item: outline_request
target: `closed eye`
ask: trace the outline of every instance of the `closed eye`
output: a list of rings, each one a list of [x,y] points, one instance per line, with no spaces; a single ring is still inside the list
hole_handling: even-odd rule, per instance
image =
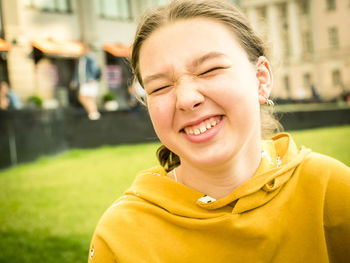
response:
[[[206,71],[199,74],[199,76],[201,76],[207,74],[216,70],[223,69],[225,68],[223,67],[215,67],[213,68],[212,68]]]
[[[159,88],[155,89],[154,90],[149,93],[151,94],[156,93],[160,91],[169,87],[170,87],[168,84],[167,86],[163,86]]]

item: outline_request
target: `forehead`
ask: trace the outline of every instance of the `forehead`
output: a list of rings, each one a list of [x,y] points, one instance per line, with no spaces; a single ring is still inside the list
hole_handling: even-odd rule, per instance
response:
[[[178,42],[174,42],[174,40],[180,40],[180,43],[186,44],[191,43],[198,39],[204,43],[213,40],[220,38],[217,42],[221,42],[224,40],[229,41],[233,41],[237,42],[237,38],[235,34],[231,28],[227,25],[222,22],[212,18],[198,17],[197,18],[181,19],[169,22],[161,26],[150,34],[143,44],[140,51],[141,53],[143,48],[151,44],[153,45],[157,43],[161,45],[167,43],[171,43],[178,44]],[[161,40],[166,42],[161,43],[157,42]],[[201,46],[196,46],[199,48]]]
[[[149,62],[152,62],[152,65],[162,64],[170,59],[174,59],[177,61],[187,60],[205,53],[212,52],[219,52],[224,53],[241,52],[245,53],[233,31],[224,23],[208,18],[193,18],[189,19],[183,19],[174,21],[162,26],[153,32],[145,41],[141,47],[139,59],[141,73],[143,73],[149,69]]]

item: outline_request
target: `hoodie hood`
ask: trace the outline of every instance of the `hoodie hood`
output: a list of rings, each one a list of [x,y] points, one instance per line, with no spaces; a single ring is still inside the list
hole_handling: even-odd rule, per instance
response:
[[[216,200],[182,184],[176,182],[172,180],[161,166],[148,170],[142,172],[138,174],[131,188],[124,194],[137,196],[147,202],[160,207],[174,214],[192,218],[207,218],[216,217],[229,210],[234,214],[246,212],[264,205],[275,197],[292,177],[296,168],[308,154],[310,150],[303,147],[297,148],[290,135],[286,133],[281,133],[267,140],[262,140],[262,156],[261,161],[257,170],[253,177],[235,189],[228,195],[222,199]]]

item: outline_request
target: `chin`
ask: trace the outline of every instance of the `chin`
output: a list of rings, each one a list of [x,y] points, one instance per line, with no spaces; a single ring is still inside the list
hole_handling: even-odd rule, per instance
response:
[[[233,154],[231,153],[232,154],[225,152],[220,153],[218,152],[213,152],[213,154],[208,154],[210,153],[204,154],[197,154],[194,156],[187,156],[186,161],[186,162],[191,163],[195,166],[200,167],[207,168],[211,168],[218,167],[225,164],[226,163],[231,159]]]

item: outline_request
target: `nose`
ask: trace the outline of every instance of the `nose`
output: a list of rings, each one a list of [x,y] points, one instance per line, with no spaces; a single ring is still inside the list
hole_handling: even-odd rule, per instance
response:
[[[204,103],[205,97],[200,91],[198,84],[192,78],[191,80],[187,79],[185,80],[179,81],[176,88],[176,94],[177,98],[176,103],[176,108],[182,111],[192,111],[199,106]]]

